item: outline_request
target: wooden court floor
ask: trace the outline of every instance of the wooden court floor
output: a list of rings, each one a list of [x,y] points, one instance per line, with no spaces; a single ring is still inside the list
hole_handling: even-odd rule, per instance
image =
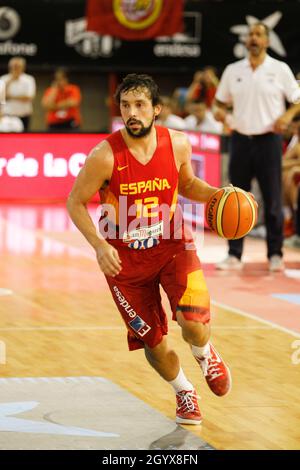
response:
[[[173,391],[146,363],[142,351],[128,353],[125,330],[91,250],[81,236],[71,225],[63,207],[2,206],[0,210],[0,344],[5,345],[6,361],[0,364],[0,377],[38,377],[99,376],[108,378],[168,417],[174,419],[175,405]],[[253,253],[253,270],[247,266],[246,275],[221,276],[214,270],[212,253],[225,252],[225,243],[207,233],[203,250],[204,267],[212,297],[212,341],[231,368],[234,385],[229,396],[222,398],[213,396],[206,385],[201,373],[188,348],[181,338],[179,329],[174,322],[170,323],[169,341],[179,354],[185,374],[195,385],[201,397],[200,405],[204,418],[201,426],[189,429],[217,449],[300,449],[300,305],[270,296],[268,290],[274,285],[274,292],[286,291],[291,295],[300,291],[300,252],[291,250],[287,254],[290,271],[294,273],[291,279],[282,274],[271,278],[264,269],[264,245],[262,241],[249,242],[249,253]],[[272,319],[270,310],[277,309],[283,317],[293,317],[288,326],[280,322],[276,316]],[[265,296],[267,318],[261,313]],[[251,294],[251,284],[260,285]],[[262,283],[266,284],[266,295],[262,290]]]

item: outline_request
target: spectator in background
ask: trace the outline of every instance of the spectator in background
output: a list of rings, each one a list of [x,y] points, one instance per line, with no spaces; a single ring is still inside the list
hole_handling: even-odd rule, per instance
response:
[[[5,82],[2,80],[0,80],[0,132],[6,133],[15,132],[21,132],[25,129],[24,128],[22,121],[17,117],[9,116],[4,116],[3,113],[3,108],[5,104]]]
[[[215,119],[212,113],[207,107],[205,101],[198,100],[189,104],[188,107],[191,113],[191,114],[184,119],[186,126],[186,130],[196,130],[201,132],[221,134],[223,129],[223,124],[215,120]]]
[[[187,101],[194,101],[199,99],[205,102],[208,108],[212,106],[217,88],[219,81],[214,68],[212,67],[205,67],[203,71],[197,71],[194,75],[193,81],[189,87],[187,91],[186,98]]]
[[[9,73],[0,78],[5,82],[6,92],[6,100],[3,112],[7,116],[17,117],[21,119],[25,131],[28,131],[30,123],[30,118],[33,111],[32,102],[35,96],[36,90],[36,85],[34,77],[25,73],[26,65],[26,60],[21,57],[13,57],[8,64]]]
[[[208,66],[203,69],[205,70],[195,72],[193,81],[189,87],[179,87],[175,89],[172,97],[173,101],[173,112],[174,112],[181,117],[186,117],[188,113],[186,112],[189,104],[194,101],[201,100],[205,102],[208,108],[211,108],[213,103],[219,80],[213,67]]]
[[[42,106],[47,110],[46,119],[48,130],[52,132],[62,131],[65,132],[70,132],[79,130],[81,119],[80,111],[81,93],[78,86],[70,83],[66,71],[60,67],[54,74],[54,80],[50,87],[47,88],[42,99]]]
[[[300,250],[300,181],[299,179],[298,185],[297,204],[295,214],[295,225],[296,233],[291,237],[285,240],[284,245],[285,246],[291,248],[299,248]],[[300,174],[299,172],[299,176],[300,178]]]
[[[285,236],[292,235],[294,230],[294,216],[297,206],[298,190],[300,174],[300,144],[299,140],[300,132],[300,122],[296,121],[298,124],[298,139],[293,145],[289,146],[283,158],[282,165],[283,200],[284,205],[285,227]]]
[[[161,126],[177,130],[183,130],[187,127],[186,126],[184,119],[183,119],[172,112],[172,99],[166,96],[162,96],[161,99],[162,108],[156,123]]]
[[[297,106],[295,105],[286,110],[285,101],[293,103],[300,99],[300,90],[296,80],[287,64],[272,58],[266,53],[269,43],[269,31],[267,26],[259,22],[250,26],[247,41],[248,57],[227,66],[222,76],[216,95],[215,118],[224,122],[227,110],[227,105],[231,104],[233,108],[233,131],[231,136],[229,174],[231,183],[247,191],[250,191],[251,181],[256,176],[261,190],[264,202],[264,209],[267,232],[267,254],[270,272],[282,271],[284,267],[282,256],[283,232],[283,216],[281,186],[282,172],[281,168],[282,146],[282,139],[280,135],[287,127],[297,112]],[[237,270],[242,268],[243,239],[229,241],[229,252],[225,260],[217,265],[218,270]]]
[[[186,97],[188,89],[184,87],[179,87],[174,90],[172,97],[173,107],[173,109],[174,113],[179,116],[183,118],[187,116],[186,103]]]

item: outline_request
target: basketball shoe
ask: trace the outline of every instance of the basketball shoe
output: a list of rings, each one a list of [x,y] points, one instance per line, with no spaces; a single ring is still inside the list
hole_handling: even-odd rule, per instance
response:
[[[241,260],[236,257],[232,255],[228,255],[224,260],[216,264],[216,269],[218,270],[222,270],[226,271],[228,270],[233,271],[237,271],[242,269],[243,268],[243,264]]]
[[[206,356],[200,357],[195,357],[201,368],[205,377],[206,381],[212,392],[218,396],[223,396],[230,392],[231,386],[231,376],[230,371],[217,352],[210,342],[209,344],[209,352]]]
[[[182,390],[184,391],[177,392],[176,397],[177,404],[176,413],[176,423],[181,424],[187,424],[198,425],[202,423],[202,418],[200,410],[198,404],[197,398],[201,398],[197,394],[195,389],[188,391]]]
[[[272,255],[269,260],[269,271],[272,272],[280,272],[284,271],[284,263],[282,257],[278,255]]]

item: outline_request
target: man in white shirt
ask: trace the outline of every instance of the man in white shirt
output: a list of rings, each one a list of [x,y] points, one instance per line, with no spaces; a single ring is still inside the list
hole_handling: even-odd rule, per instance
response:
[[[196,130],[201,132],[222,134],[223,128],[223,124],[217,121],[210,110],[208,110],[205,102],[201,100],[196,100],[190,104],[191,114],[187,116],[184,120],[186,125],[186,129],[191,130]]]
[[[228,105],[233,106],[232,123],[233,132],[231,137],[229,174],[231,183],[249,192],[252,178],[256,177],[263,196],[267,237],[267,254],[269,261],[269,268],[271,272],[282,271],[284,267],[282,256],[283,228],[283,218],[281,188],[281,166],[282,146],[280,133],[284,131],[293,118],[297,111],[297,105],[292,106],[286,111],[284,102],[296,103],[300,98],[300,88],[289,67],[286,63],[271,58],[266,52],[269,42],[269,32],[267,26],[262,23],[258,23],[250,26],[247,42],[249,54],[247,58],[234,63],[227,66],[221,79],[216,95],[215,118],[224,122]],[[227,258],[217,265],[217,269],[242,269],[243,239],[229,241],[229,253]]]
[[[8,63],[9,73],[0,78],[5,82],[6,88],[6,103],[4,109],[4,115],[19,117],[22,120],[24,128],[27,131],[29,127],[30,117],[33,111],[32,104],[36,91],[36,85],[34,77],[25,73],[26,63],[25,59],[21,57],[13,57]]]
[[[156,122],[156,124],[169,128],[177,130],[185,130],[186,126],[185,125],[185,121],[180,117],[175,114],[172,113],[172,99],[166,96],[162,96],[161,99],[162,108],[158,118]]]
[[[19,118],[15,117],[8,116],[4,116],[2,111],[5,104],[5,85],[4,81],[0,79],[0,132],[22,132],[24,128],[23,129],[23,124],[21,120]]]

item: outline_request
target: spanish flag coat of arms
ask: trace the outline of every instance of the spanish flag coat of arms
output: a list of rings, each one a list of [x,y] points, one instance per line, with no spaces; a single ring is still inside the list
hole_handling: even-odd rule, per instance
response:
[[[183,30],[183,0],[87,0],[86,14],[88,31],[94,31],[101,35],[108,35],[125,40],[145,40],[160,36],[170,36]]]

